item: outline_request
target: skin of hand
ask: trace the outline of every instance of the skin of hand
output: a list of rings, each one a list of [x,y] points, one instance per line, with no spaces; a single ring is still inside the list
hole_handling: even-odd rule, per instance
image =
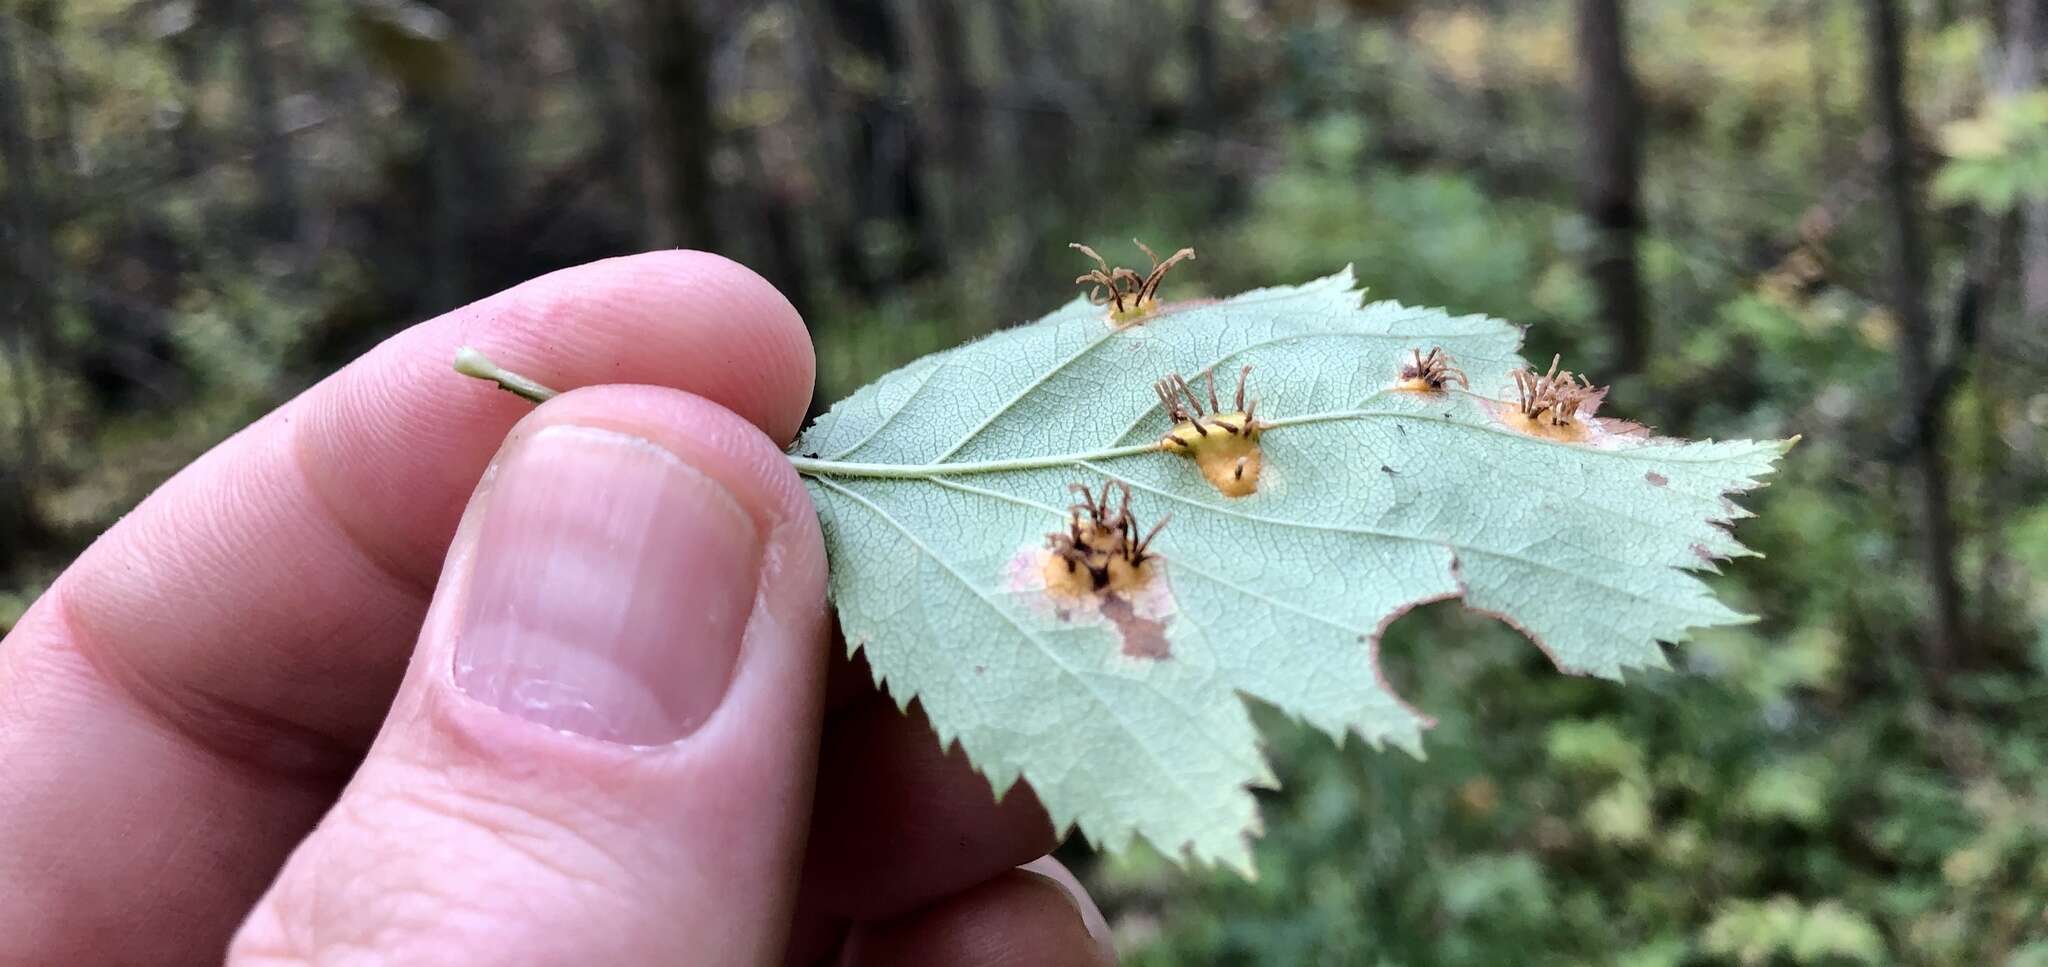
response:
[[[1047,857],[1055,831],[1024,786],[997,800],[957,752],[942,750],[916,708],[902,714],[835,641],[824,601],[826,560],[813,507],[782,452],[806,412],[815,368],[807,331],[791,305],[755,274],[716,255],[674,250],[559,271],[405,331],[211,450],[96,540],[0,643],[0,964],[17,964],[775,964],[1093,965],[1112,961],[1101,916],[1069,874]],[[554,386],[584,386],[536,408],[448,368],[463,343]]]

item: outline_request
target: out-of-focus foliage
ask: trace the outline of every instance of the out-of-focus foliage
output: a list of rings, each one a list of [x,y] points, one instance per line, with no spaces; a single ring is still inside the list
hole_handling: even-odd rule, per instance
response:
[[[1948,123],[1941,131],[1941,146],[1950,160],[1941,168],[1932,187],[1937,198],[1969,203],[1992,213],[2010,211],[2022,202],[2048,200],[2048,89],[1991,100],[1982,114]]]
[[[1081,1],[702,4],[711,128],[690,140],[651,137],[691,117],[648,112],[641,69],[673,33],[635,29],[629,5],[304,1],[263,21],[279,134],[268,143],[251,124],[243,26],[218,3],[70,0],[52,32],[14,31],[50,208],[53,310],[31,356],[0,342],[0,456],[33,444],[33,538],[8,547],[0,627],[97,531],[203,448],[402,325],[520,278],[579,260],[683,240],[733,253],[789,289],[813,327],[825,402],[920,354],[1041,313],[1071,297],[1072,240],[1197,246],[1177,293],[1301,281],[1348,262],[1376,295],[1529,322],[1528,356],[1557,352],[1597,374],[1613,347],[1585,264],[1596,235],[1577,202],[1578,109],[1572,4],[1265,0],[1108,5]],[[1537,672],[1544,658],[1501,625],[1438,604],[1396,623],[1387,650],[1394,686],[1440,720],[1425,761],[1332,744],[1275,712],[1263,723],[1284,789],[1265,794],[1257,882],[1076,853],[1132,962],[1143,964],[2048,964],[2048,321],[2022,297],[2042,218],[2042,96],[1991,90],[2010,43],[1992,2],[1908,3],[1911,114],[1938,203],[1925,224],[1947,408],[1938,424],[1976,641],[1939,695],[1918,663],[1928,596],[1915,551],[1918,513],[1900,468],[1897,342],[1863,20],[1858,0],[1673,0],[1629,5],[1646,153],[1641,261],[1654,332],[1647,369],[1615,386],[1612,407],[1680,436],[1802,437],[1740,534],[1768,557],[1731,565],[1716,592],[1761,621],[1672,651],[1675,669],[1620,687]],[[265,229],[264,145],[286,145],[295,228]],[[1970,285],[1986,221],[2018,220],[1988,300]],[[678,205],[668,188],[691,178],[709,210]]]

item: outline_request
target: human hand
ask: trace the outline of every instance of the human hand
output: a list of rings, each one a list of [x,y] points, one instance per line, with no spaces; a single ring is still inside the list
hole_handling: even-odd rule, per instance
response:
[[[0,649],[0,964],[207,963],[233,963],[632,964],[646,963],[1089,964],[1108,961],[1099,913],[1050,858],[1052,826],[1025,788],[993,804],[986,782],[835,653],[823,600],[826,562],[812,505],[779,448],[799,429],[815,366],[802,320],[766,282],[716,255],[666,251],[558,272],[405,331],[201,457],[105,534],[31,607]],[[537,409],[447,368],[462,343],[569,392]]]

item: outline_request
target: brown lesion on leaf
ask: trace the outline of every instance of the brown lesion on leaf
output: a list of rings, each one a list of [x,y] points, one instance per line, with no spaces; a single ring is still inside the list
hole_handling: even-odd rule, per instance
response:
[[[1669,481],[1668,477],[1660,473],[1654,471],[1650,471],[1645,474],[1645,481],[1654,487],[1664,487],[1668,485]]]
[[[1595,413],[1607,392],[1607,387],[1596,387],[1582,375],[1559,369],[1561,357],[1554,356],[1548,371],[1539,376],[1533,369],[1525,368],[1512,373],[1518,399],[1512,407],[1503,406],[1499,413],[1500,420],[1513,429],[1537,437],[1564,442],[1584,442],[1592,435]]]
[[[1169,514],[1144,532],[1130,510],[1130,490],[1124,483],[1106,482],[1098,496],[1084,484],[1069,485],[1080,498],[1069,508],[1068,529],[1047,534],[1047,545],[1051,552],[1044,565],[1045,589],[1058,600],[1137,592],[1147,587],[1159,571],[1159,557],[1149,547],[1170,518]]]
[[[1219,404],[1213,370],[1207,376],[1207,407],[1182,375],[1174,373],[1154,383],[1155,392],[1173,427],[1160,439],[1159,448],[1191,457],[1207,481],[1226,497],[1241,497],[1255,492],[1264,463],[1259,441],[1263,426],[1255,419],[1256,400],[1246,400],[1247,380],[1251,367],[1247,365],[1239,371],[1233,409],[1226,411]]]
[[[1145,243],[1132,240],[1151,262],[1151,270],[1142,276],[1135,270],[1120,266],[1113,267],[1092,247],[1079,243],[1070,243],[1070,247],[1083,253],[1096,263],[1096,268],[1077,277],[1075,284],[1089,286],[1088,298],[1092,304],[1109,307],[1108,318],[1113,325],[1122,326],[1139,323],[1159,308],[1158,289],[1165,276],[1179,262],[1197,258],[1193,248],[1181,248],[1162,261]]]
[[[1101,613],[1112,622],[1122,643],[1121,652],[1128,657],[1158,660],[1170,658],[1171,652],[1165,621],[1142,616],[1128,598],[1115,594],[1102,602]]]
[[[1463,388],[1469,389],[1470,383],[1465,373],[1453,363],[1452,358],[1439,347],[1432,347],[1426,355],[1418,348],[1410,349],[1411,358],[1403,362],[1394,389],[1414,393],[1435,394],[1444,392],[1450,382],[1455,381]]]

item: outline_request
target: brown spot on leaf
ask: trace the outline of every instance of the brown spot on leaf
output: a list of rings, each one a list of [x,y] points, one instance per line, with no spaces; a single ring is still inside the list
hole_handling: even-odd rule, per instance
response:
[[[1069,510],[1067,531],[1049,533],[1045,550],[1029,549],[1010,559],[1007,586],[1014,591],[1037,591],[1046,610],[1041,613],[1065,623],[1110,624],[1118,637],[1125,656],[1159,661],[1172,657],[1166,627],[1175,608],[1164,570],[1167,561],[1149,547],[1166,521],[1143,531],[1131,514],[1129,486],[1110,480],[1098,494],[1078,483],[1070,486],[1079,498]]]
[[[1654,471],[1650,471],[1645,474],[1645,480],[1653,486],[1662,487],[1666,486],[1669,482],[1667,477]]]
[[[1697,557],[1710,566],[1716,565],[1719,559],[1711,550],[1702,544],[1695,543],[1691,545],[1691,549]]]
[[[1101,602],[1101,613],[1111,621],[1122,641],[1122,653],[1129,657],[1156,660],[1163,660],[1171,657],[1164,621],[1141,616],[1123,594],[1111,594]]]

